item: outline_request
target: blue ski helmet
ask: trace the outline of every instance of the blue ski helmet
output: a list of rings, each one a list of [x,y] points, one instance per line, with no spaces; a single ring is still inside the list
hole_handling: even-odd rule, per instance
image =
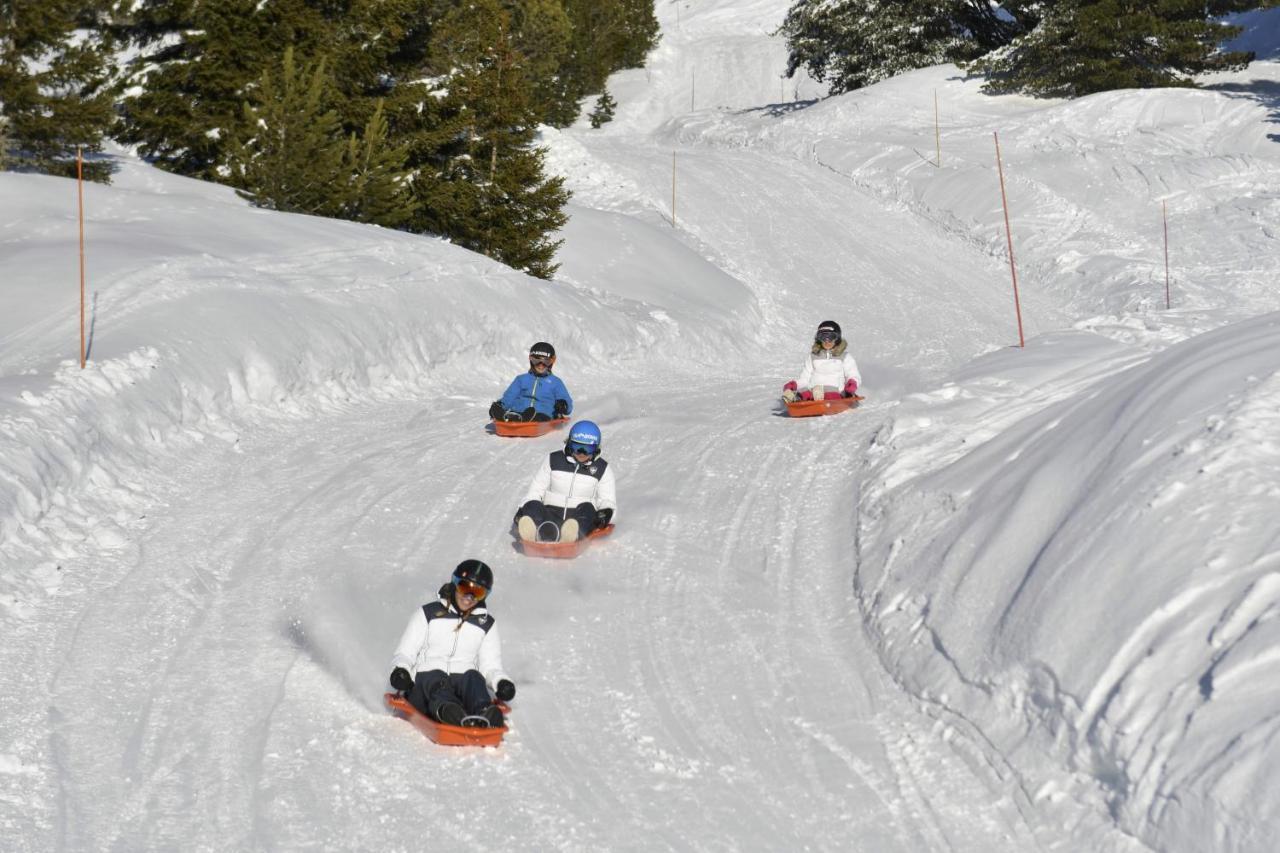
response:
[[[600,452],[601,440],[601,432],[599,428],[593,421],[583,420],[573,424],[569,432],[569,437],[566,443],[566,449],[572,453],[580,450],[595,455]]]

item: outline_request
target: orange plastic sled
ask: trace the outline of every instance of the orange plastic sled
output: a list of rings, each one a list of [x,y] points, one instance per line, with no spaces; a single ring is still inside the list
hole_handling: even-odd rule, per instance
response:
[[[785,404],[787,409],[788,416],[794,418],[821,416],[843,412],[857,405],[864,397],[856,395],[852,397],[827,400],[799,400]]]
[[[479,746],[486,747],[499,745],[508,729],[505,725],[499,728],[474,728],[448,725],[434,720],[424,715],[415,708],[401,695],[394,693],[386,693],[383,698],[387,706],[395,715],[409,722],[429,739],[437,744],[449,746]],[[498,703],[505,715],[510,709],[502,703]]]
[[[518,540],[519,546],[524,554],[531,556],[566,559],[576,557],[586,546],[590,540],[609,535],[614,529],[615,525],[610,524],[604,527],[592,530],[587,536],[574,541],[566,542],[541,542]]]
[[[545,421],[492,421],[495,433],[500,436],[509,437],[535,437],[544,435],[566,424],[569,419],[563,417]]]

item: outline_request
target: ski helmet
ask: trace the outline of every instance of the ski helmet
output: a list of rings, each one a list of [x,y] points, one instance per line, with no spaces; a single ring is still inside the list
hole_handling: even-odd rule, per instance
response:
[[[482,561],[474,559],[467,559],[458,564],[452,577],[453,582],[455,585],[462,581],[470,582],[484,589],[486,593],[492,589],[493,581],[493,574],[491,568]]]
[[[821,322],[815,334],[815,340],[820,340],[824,337],[828,337],[830,334],[834,334],[837,342],[842,340],[842,332],[838,323],[831,320]]]
[[[536,342],[530,349],[529,354],[530,358],[539,357],[549,359],[554,362],[556,355],[554,347],[550,343],[544,342]]]
[[[601,444],[601,432],[599,428],[594,422],[587,420],[575,422],[570,429],[566,447],[571,453],[580,449],[595,456],[599,453]]]

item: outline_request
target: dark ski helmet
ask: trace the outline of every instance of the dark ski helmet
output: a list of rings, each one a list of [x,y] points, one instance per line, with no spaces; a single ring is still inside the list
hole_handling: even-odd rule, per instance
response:
[[[601,445],[601,432],[599,428],[593,421],[583,420],[575,423],[571,426],[565,449],[571,453],[581,450],[589,453],[593,456],[599,454]]]
[[[832,320],[828,320],[820,323],[815,334],[815,341],[821,341],[823,337],[828,337],[832,334],[836,335],[834,339],[838,343],[842,338],[842,332],[838,323]]]
[[[493,574],[491,568],[482,561],[474,559],[467,559],[458,564],[452,577],[452,581],[456,585],[462,581],[467,581],[482,587],[486,592],[491,591],[493,583]]]
[[[543,342],[536,342],[530,349],[529,354],[530,358],[537,357],[547,358],[554,362],[556,355],[555,350],[551,343]]]

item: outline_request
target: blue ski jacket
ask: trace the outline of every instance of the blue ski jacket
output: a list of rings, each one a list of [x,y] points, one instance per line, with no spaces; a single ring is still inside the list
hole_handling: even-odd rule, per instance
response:
[[[567,415],[572,413],[573,405],[570,395],[560,379],[549,371],[544,376],[538,376],[530,371],[516,377],[502,397],[500,402],[505,409],[520,412],[532,406],[536,412],[549,416],[554,416],[554,404],[557,399],[565,400],[568,407]]]

